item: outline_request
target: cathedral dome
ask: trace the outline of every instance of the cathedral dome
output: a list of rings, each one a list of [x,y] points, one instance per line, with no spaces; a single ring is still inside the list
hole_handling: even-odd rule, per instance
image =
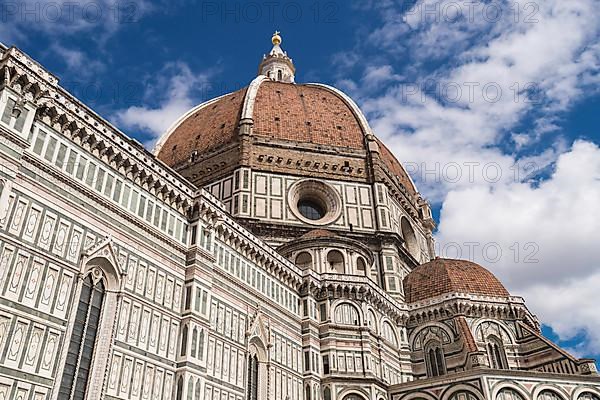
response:
[[[437,258],[431,261],[421,265],[410,272],[404,279],[405,299],[410,303],[419,301],[449,293],[456,293],[503,297],[509,296],[509,293],[497,278],[489,271],[483,267],[471,261],[455,259]]]
[[[243,136],[251,137],[252,144],[259,140],[265,154],[265,147],[292,149],[307,149],[315,154],[349,155],[349,163],[326,162],[320,161],[317,166],[311,165],[311,169],[326,169],[329,163],[328,173],[342,175],[350,171],[353,175],[347,178],[368,180],[374,174],[370,172],[372,162],[368,159],[371,151],[379,152],[382,169],[410,195],[416,198],[417,190],[403,166],[373,133],[364,115],[352,99],[338,89],[323,84],[313,83],[299,84],[294,82],[294,69],[291,60],[279,46],[279,36],[274,36],[274,49],[263,59],[258,76],[245,88],[200,104],[183,115],[159,140],[154,151],[158,158],[196,183],[204,184],[201,174],[206,176],[233,166],[226,163],[247,164],[252,161],[243,160],[244,154],[256,157],[260,155],[241,150]],[[288,167],[298,165],[302,168],[309,158],[301,160],[289,158],[278,162],[287,162]],[[210,170],[197,166],[210,158]],[[215,161],[215,154],[228,152],[228,156]]]
[[[315,84],[293,84],[273,81],[266,79],[257,79],[251,86],[204,103],[185,114],[165,136],[157,153],[158,157],[169,164],[176,165],[187,160],[192,151],[204,152],[212,150],[239,140],[239,125],[250,118],[253,123],[252,135],[294,142],[357,149],[365,149],[365,130],[356,114],[359,109],[353,110],[340,93],[323,85]]]

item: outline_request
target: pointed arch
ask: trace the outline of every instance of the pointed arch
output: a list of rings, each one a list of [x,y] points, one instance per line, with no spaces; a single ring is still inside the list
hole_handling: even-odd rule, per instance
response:
[[[246,361],[247,375],[247,382],[246,386],[247,390],[246,400],[267,400],[268,395],[266,382],[268,381],[268,374],[267,367],[269,359],[267,347],[260,336],[253,336],[249,342],[249,349]]]
[[[188,331],[188,326],[184,324],[182,331],[181,339],[180,352],[180,356],[185,356],[187,351]]]
[[[517,342],[513,332],[503,323],[497,320],[487,318],[483,318],[474,322],[472,328],[473,335],[475,339],[481,342],[485,341],[485,337],[491,334],[495,335],[501,339],[506,346]]]
[[[178,379],[177,383],[176,392],[176,400],[182,400],[183,394],[183,379],[181,375]]]
[[[535,395],[535,400],[565,400],[565,396],[561,395],[558,391],[552,389],[546,388],[538,392],[536,397]]]
[[[472,386],[467,384],[457,384],[459,385],[449,386],[441,397],[442,400],[484,400],[483,395]]]
[[[379,332],[377,318],[375,313],[372,308],[369,307],[366,314],[367,326],[371,329],[376,333]]]
[[[198,332],[197,327],[194,327],[192,335],[191,354],[192,357],[197,357],[197,338]]]
[[[398,338],[396,332],[396,331],[391,324],[389,320],[385,319],[382,323],[381,332],[382,336],[388,341],[392,343],[394,346],[398,347],[399,341],[398,343]]]
[[[494,335],[489,335],[486,339],[486,350],[488,357],[489,364],[490,368],[497,369],[508,369],[508,365],[505,351],[502,339],[501,339]]]
[[[60,370],[56,372],[60,378],[60,382],[57,387],[57,394],[60,398],[64,397],[75,400],[83,399],[91,391],[104,391],[105,379],[105,369],[107,364],[113,339],[112,335],[98,335],[100,331],[113,332],[118,306],[117,294],[123,281],[124,273],[119,266],[109,237],[99,245],[92,249],[91,255],[84,255],[81,262],[81,271],[76,284],[76,292],[77,306],[72,308],[69,318],[69,322],[65,345],[60,356]]]
[[[432,339],[424,345],[424,356],[427,372],[427,377],[435,377],[445,375],[446,371],[445,358],[441,342]]]
[[[495,392],[498,392],[491,399],[498,400],[525,400],[528,396],[518,389],[514,387],[510,386],[504,386]]]
[[[578,394],[574,394],[573,399],[578,400],[600,400],[600,395],[597,393],[592,391],[592,389],[587,388],[583,388],[578,391],[579,392]]]
[[[369,393],[365,391],[365,390],[357,386],[353,386],[342,390],[337,396],[338,399],[347,400],[362,400],[369,399],[370,397]]]
[[[82,272],[84,275],[89,272],[94,268],[100,268],[104,274],[104,279],[106,279],[106,286],[112,290],[116,290],[120,289],[123,282],[123,278],[126,274],[126,272],[120,264],[118,260],[117,253],[111,236],[107,236],[105,239],[83,253]]]
[[[423,348],[424,344],[433,338],[439,340],[443,344],[447,344],[453,341],[453,333],[447,325],[437,322],[431,322],[418,328],[411,333],[408,340],[413,351],[420,350]]]
[[[200,381],[199,377],[196,381],[195,388],[195,400],[200,400],[201,398],[201,388]]]
[[[105,287],[102,279],[93,280],[89,273],[83,280],[73,328],[68,347],[66,360],[59,389],[59,397],[77,400],[83,400],[86,393],[89,379],[98,331],[105,292]]]
[[[205,359],[204,358],[204,329],[200,329],[199,338],[198,340],[199,344],[198,349],[198,353],[197,358],[201,360]]]
[[[356,267],[356,274],[359,275],[369,276],[369,271],[367,267],[367,263],[363,257],[359,256],[358,258],[357,256]]]
[[[419,251],[419,247],[415,232],[411,224],[406,217],[402,216],[401,219],[401,228],[402,236],[406,245],[406,247],[409,252],[413,257],[417,258]]]
[[[187,388],[187,400],[193,400],[193,384],[194,386],[193,378],[189,378]]]

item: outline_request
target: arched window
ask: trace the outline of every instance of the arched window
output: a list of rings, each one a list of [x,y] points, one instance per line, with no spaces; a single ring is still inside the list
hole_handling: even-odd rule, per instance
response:
[[[477,396],[470,392],[468,391],[462,390],[453,394],[450,398],[450,400],[478,400]]]
[[[247,396],[247,400],[258,400],[258,370],[259,368],[257,355],[249,355],[248,360],[248,379],[247,390],[248,388]]]
[[[508,388],[502,388],[498,393],[496,397],[496,400],[524,400],[522,396],[516,391],[514,389]]]
[[[198,342],[199,342],[197,358],[201,360],[203,360],[204,348],[204,331],[205,330],[201,329],[199,335],[199,337]]]
[[[398,346],[398,342],[396,334],[393,328],[388,321],[384,321],[382,325],[382,335],[385,339],[393,344],[397,347]]]
[[[358,312],[356,308],[352,305],[348,303],[342,303],[335,308],[334,317],[335,322],[339,324],[348,325],[360,326],[360,320]]]
[[[486,343],[486,349],[488,356],[489,364],[490,368],[497,369],[508,369],[504,348],[501,340],[495,336],[488,336]]]
[[[177,387],[176,400],[182,400],[183,392],[183,378],[180,376],[177,382]]]
[[[563,400],[561,396],[560,396],[555,392],[551,390],[543,390],[538,396],[537,400]]]
[[[596,394],[589,392],[584,392],[578,396],[578,400],[600,400],[600,399]]]
[[[197,329],[195,326],[193,332],[192,336],[191,355],[192,357],[196,357],[197,345]]]
[[[295,262],[296,266],[303,269],[306,268],[310,268],[312,265],[312,257],[310,253],[306,252],[302,252],[297,255]]]
[[[357,270],[357,274],[362,275],[368,276],[368,272],[366,266],[366,264],[363,258],[362,257],[358,257],[356,266]]]
[[[327,255],[327,262],[329,266],[329,272],[337,273],[342,274],[344,273],[344,259],[343,255],[340,251],[336,250],[330,250]]]
[[[74,322],[59,390],[59,398],[78,400],[83,400],[87,390],[89,374],[94,353],[97,334],[99,326],[105,292],[105,288],[102,278],[95,283],[89,273],[83,281],[78,305]]]
[[[342,399],[345,400],[364,400],[364,398],[363,397],[359,395],[354,393],[351,393],[347,395]]]
[[[325,387],[323,395],[324,400],[331,400],[331,391],[329,387]]]
[[[189,379],[188,383],[187,400],[193,400],[193,380],[191,379]]]
[[[410,223],[407,218],[403,217],[401,219],[401,229],[402,235],[406,245],[406,247],[411,255],[415,257],[419,254],[419,248],[416,237],[415,233]]]
[[[375,331],[377,326],[375,313],[370,309],[367,312],[367,326]]]
[[[188,332],[188,328],[186,324],[183,329],[181,344],[180,355],[183,356],[186,354],[187,348]]]
[[[445,362],[442,348],[440,343],[435,341],[431,341],[425,348],[425,359],[427,371],[429,377],[435,377],[443,375],[446,373],[445,366]]]
[[[278,69],[277,74],[278,81],[282,81],[282,72],[283,71],[279,70]]]
[[[200,400],[201,398],[201,390],[200,379],[198,379],[196,380],[195,393],[195,400]]]

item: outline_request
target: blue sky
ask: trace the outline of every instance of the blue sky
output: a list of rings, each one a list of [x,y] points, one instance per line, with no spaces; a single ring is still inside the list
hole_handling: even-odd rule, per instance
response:
[[[581,357],[600,357],[600,315],[595,308],[596,288],[600,286],[600,247],[597,240],[600,217],[600,92],[600,17],[598,0],[492,1],[475,2],[442,0],[394,1],[272,1],[267,3],[234,1],[113,2],[108,0],[75,2],[27,0],[0,4],[0,41],[20,47],[61,78],[61,84],[117,126],[149,147],[176,117],[203,100],[241,88],[253,78],[262,55],[270,50],[270,36],[275,29],[282,31],[282,46],[295,61],[298,82],[319,81],[344,89],[361,105],[375,131],[407,166],[423,195],[431,201],[438,226],[436,236],[439,255],[475,259],[496,273],[514,294],[523,295],[551,338]]]

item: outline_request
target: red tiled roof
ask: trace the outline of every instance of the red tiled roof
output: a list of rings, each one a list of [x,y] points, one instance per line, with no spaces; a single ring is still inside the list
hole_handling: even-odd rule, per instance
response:
[[[463,316],[457,317],[457,323],[460,334],[465,344],[465,346],[468,352],[476,352],[478,349],[473,336],[472,332],[469,327],[466,320]]]
[[[239,119],[246,91],[245,88],[224,96],[213,103],[202,107],[184,120],[169,136],[157,154],[158,158],[170,166],[174,166],[189,159],[192,151],[197,150],[199,154],[209,151],[238,140],[237,136]]]
[[[411,303],[449,293],[462,293],[503,297],[510,296],[508,292],[496,277],[490,272],[478,264],[465,260],[437,258],[429,262],[421,265],[408,274],[404,279],[404,285],[406,301]]]
[[[411,195],[416,195],[416,191],[409,177],[407,172],[390,150],[384,145],[382,141],[376,138],[378,144],[380,149],[380,154],[383,162],[393,175],[397,176],[400,182],[407,190]]]
[[[253,117],[254,123],[253,133],[258,136],[262,136],[299,142],[360,149],[365,149],[365,139],[361,126],[350,107],[339,96],[327,89],[318,87],[269,81],[265,81],[259,87],[256,98]]]
[[[332,90],[322,86],[284,83],[265,80],[258,87],[252,110],[253,132],[255,136],[305,143],[366,151],[365,133],[359,118],[343,98]],[[197,151],[200,158],[205,154],[238,141],[238,128],[244,101],[248,88],[243,88],[198,108],[185,118],[166,138],[157,154],[158,158],[171,167],[176,167],[189,160],[193,151]],[[416,191],[406,171],[390,150],[377,138],[383,163],[408,191],[414,195]]]

